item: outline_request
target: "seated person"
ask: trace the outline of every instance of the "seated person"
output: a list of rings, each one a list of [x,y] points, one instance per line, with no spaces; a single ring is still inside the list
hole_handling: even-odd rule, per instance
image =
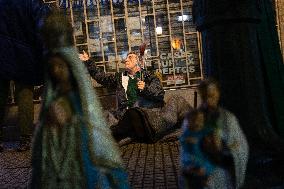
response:
[[[108,75],[93,64],[92,65],[87,54],[80,55],[82,60],[88,60],[87,65],[91,76],[100,84],[109,88],[116,89],[116,92],[118,104],[118,109],[112,112],[110,116],[107,116],[113,118],[107,120],[115,120],[117,122],[109,121],[109,125],[112,125],[111,129],[112,129],[114,137],[119,140],[125,137],[130,137],[147,142],[154,142],[158,139],[163,136],[165,132],[175,128],[178,122],[182,120],[185,113],[191,106],[181,97],[172,97],[166,105],[164,103],[164,91],[161,83],[158,77],[150,72],[143,69],[139,66],[139,58],[137,54],[131,51],[128,55],[125,61],[126,72]]]
[[[183,126],[183,133],[180,139],[181,147],[182,151],[181,155],[182,171],[186,184],[189,188],[193,188],[200,189],[204,188],[207,184],[208,179],[214,170],[215,166],[210,162],[207,156],[203,151],[202,147],[203,147],[202,143],[206,137],[213,135],[216,142],[216,143],[220,144],[221,142],[220,138],[213,134],[213,131],[204,126],[204,114],[199,110],[195,110],[190,111],[186,117]]]

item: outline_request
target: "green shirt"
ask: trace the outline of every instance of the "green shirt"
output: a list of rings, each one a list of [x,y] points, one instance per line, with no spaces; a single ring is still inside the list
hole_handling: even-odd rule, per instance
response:
[[[137,82],[138,82],[137,78],[140,78],[140,72],[137,72],[135,76],[133,78],[129,76],[129,79],[126,93],[127,95],[128,101],[127,103],[129,107],[132,107],[137,100],[138,98],[138,91]]]

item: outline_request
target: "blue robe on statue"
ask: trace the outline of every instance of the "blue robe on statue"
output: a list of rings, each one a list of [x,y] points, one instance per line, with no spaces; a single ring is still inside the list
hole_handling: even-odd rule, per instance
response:
[[[86,188],[90,189],[97,188],[101,189],[106,188],[125,189],[129,188],[127,174],[123,168],[119,150],[113,140],[109,129],[106,125],[101,112],[101,108],[97,98],[91,85],[90,80],[87,76],[87,71],[78,57],[78,52],[72,47],[58,48],[52,53],[62,58],[67,64],[74,79],[72,82],[73,90],[66,95],[60,96],[57,89],[53,85],[50,77],[47,73],[46,82],[46,89],[40,117],[40,121],[36,131],[33,143],[32,166],[33,167],[31,188]],[[58,117],[63,118],[62,122],[55,119],[59,113]],[[69,119],[64,119],[68,113],[71,115]]]
[[[183,133],[180,138],[181,148],[182,146],[181,160],[183,168],[189,167],[194,168],[201,168],[205,169],[205,176],[209,176],[214,170],[215,166],[210,162],[206,154],[203,152],[202,147],[202,143],[204,138],[210,133],[208,129],[203,129],[200,131],[190,131],[189,129],[185,129]],[[188,141],[188,139],[192,140],[196,140],[194,142],[192,141]]]

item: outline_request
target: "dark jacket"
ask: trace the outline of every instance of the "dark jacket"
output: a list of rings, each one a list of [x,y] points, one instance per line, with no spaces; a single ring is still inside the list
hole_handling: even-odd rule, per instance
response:
[[[162,107],[164,104],[164,96],[165,92],[164,91],[161,83],[159,79],[153,74],[145,70],[142,70],[143,78],[144,83],[145,81],[145,86],[144,90],[140,91],[138,91],[138,99],[136,103],[135,104],[140,107],[149,108],[153,108]],[[120,72],[114,74],[108,75],[103,71],[93,64],[89,62],[88,69],[92,77],[100,84],[108,88],[116,90],[116,94],[118,103],[118,109],[123,115],[123,113],[128,107],[126,92],[123,86],[122,81],[122,77],[129,75],[127,74],[129,73],[125,72],[124,73]],[[116,116],[119,117],[121,116]]]
[[[43,47],[41,39],[39,36],[40,29],[43,24],[44,19],[50,11],[50,8],[40,0],[0,0],[0,16],[1,20],[0,25],[0,78],[10,80],[14,80],[23,82],[27,84],[40,84],[43,80],[43,72],[42,68],[43,56]]]
[[[208,27],[219,24],[238,22],[259,22],[260,16],[260,0],[204,0],[194,0],[193,5],[193,20],[196,25],[198,30],[201,30]]]

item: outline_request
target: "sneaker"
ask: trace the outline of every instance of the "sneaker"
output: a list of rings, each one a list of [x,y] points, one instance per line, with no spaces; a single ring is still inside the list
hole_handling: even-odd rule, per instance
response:
[[[22,152],[30,150],[30,144],[28,142],[24,142],[22,140],[16,150],[18,152]]]

